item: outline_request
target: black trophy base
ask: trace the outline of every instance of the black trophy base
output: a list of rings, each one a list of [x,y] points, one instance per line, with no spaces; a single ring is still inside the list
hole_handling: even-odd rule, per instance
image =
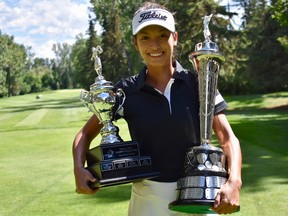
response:
[[[139,150],[138,143],[133,141],[127,141],[125,142],[118,142],[112,143],[102,144],[91,149],[87,152],[86,158],[88,166],[100,161],[111,160],[112,160],[131,157],[140,156],[140,152]]]
[[[89,187],[93,189],[97,188],[101,188],[111,186],[119,185],[129,183],[146,179],[153,178],[159,176],[159,173],[154,171],[155,172],[151,171],[151,172],[131,175],[123,176],[117,176],[105,179],[101,179],[95,182],[91,182],[89,183]]]
[[[212,210],[212,208],[214,205],[214,200],[177,200],[169,204],[169,208],[170,210],[184,213],[195,214],[216,214],[216,212]],[[230,212],[232,213],[239,212],[240,210],[240,205],[234,212]]]
[[[104,187],[128,183],[130,182],[157,177],[160,173],[155,171],[153,168],[151,158],[148,156],[141,156],[139,150],[138,143],[133,141],[129,141],[125,142],[119,142],[108,144],[103,144],[89,150],[86,156],[87,162],[87,168],[91,173],[98,181],[94,182],[95,183],[90,182],[89,185],[92,188]]]
[[[88,167],[87,168],[98,181],[94,182],[90,182],[89,185],[92,188],[106,187],[111,186],[128,183],[135,181],[139,181],[145,179],[153,178],[159,176],[159,172],[156,172],[153,168],[151,162],[149,164],[150,158],[145,158],[132,158],[113,161],[108,162],[109,165],[107,166],[107,161],[98,163]],[[107,167],[109,167],[108,169],[112,167],[117,169],[107,170]],[[129,164],[132,164],[135,167],[129,167]],[[141,164],[141,159],[146,161]],[[104,167],[106,170],[100,169]],[[140,161],[139,163],[134,161]],[[131,163],[131,159],[133,162]]]

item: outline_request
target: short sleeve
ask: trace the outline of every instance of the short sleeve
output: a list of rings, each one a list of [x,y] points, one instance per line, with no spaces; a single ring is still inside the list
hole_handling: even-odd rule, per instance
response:
[[[217,90],[215,99],[215,103],[214,114],[216,114],[223,111],[228,108],[228,105],[218,90]]]

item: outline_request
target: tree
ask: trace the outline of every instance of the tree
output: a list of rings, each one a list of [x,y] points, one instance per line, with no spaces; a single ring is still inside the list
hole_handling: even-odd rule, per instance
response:
[[[25,72],[25,68],[26,56],[25,47],[14,42],[14,37],[4,34],[3,36],[0,30],[0,67],[1,77],[0,75],[1,80],[0,81],[1,85],[0,90],[0,97],[6,96],[7,93],[10,98],[10,96],[19,94],[19,80]]]
[[[276,0],[272,1],[276,3],[273,4],[272,8],[273,12],[272,14],[272,18],[276,19],[280,24],[282,26],[288,26],[288,2],[283,0],[277,0],[276,2],[274,1]]]
[[[73,86],[72,79],[71,79],[73,72],[71,63],[70,59],[70,55],[72,46],[66,43],[61,44],[57,43],[58,44],[53,44],[53,46],[52,50],[54,51],[56,58],[54,62],[54,66],[53,66],[55,74],[54,76],[59,84],[59,87],[63,89],[70,88],[74,87]]]
[[[251,15],[247,17],[248,21],[244,31],[246,39],[246,45],[245,50],[247,54],[247,60],[243,66],[242,70],[244,70],[249,81],[249,91],[253,93],[262,93],[287,90],[288,85],[287,83],[288,77],[286,72],[288,67],[286,58],[288,58],[287,54],[279,42],[279,37],[287,36],[287,28],[281,27],[277,21],[272,19],[273,0],[272,3],[272,7],[264,0],[260,1],[250,1],[250,5],[247,5],[247,10],[251,11]]]
[[[115,82],[119,80],[122,76],[127,76],[127,67],[128,63],[127,58],[125,58],[127,47],[124,45],[128,43],[125,39],[126,26],[122,19],[123,15],[123,5],[127,4],[127,0],[122,2],[118,0],[109,1],[101,0],[92,1],[90,2],[94,5],[94,9],[97,19],[103,28],[104,30],[102,34],[102,47],[104,51],[100,57],[103,63],[103,74],[107,80]]]
[[[23,81],[23,87],[21,87],[21,93],[23,94],[28,93],[41,92],[42,90],[42,85],[41,76],[37,70],[38,69],[33,69],[29,71],[25,74]]]
[[[86,76],[87,78],[85,84],[86,89],[89,89],[90,85],[95,82],[95,77],[97,76],[96,72],[94,68],[94,63],[92,60],[92,53],[93,55],[92,48],[95,47],[96,47],[102,43],[97,35],[97,33],[95,30],[95,20],[91,18],[90,17],[89,24],[89,28],[88,33],[89,37],[87,41],[86,42],[86,54],[85,56],[86,58],[84,62],[85,64]]]
[[[283,27],[288,27],[288,2],[283,0],[277,0],[277,1],[272,7],[272,18],[278,21],[279,24]],[[282,36],[277,38],[279,39],[277,39],[285,50],[286,54],[288,54],[288,36],[286,35]]]
[[[75,82],[75,86],[78,87],[82,87],[86,88],[87,86],[89,89],[89,83],[88,79],[89,75],[86,74],[91,70],[87,68],[90,66],[90,65],[86,57],[87,49],[86,45],[87,41],[82,34],[80,34],[76,36],[76,41],[72,47],[71,54],[71,60],[73,65],[73,69],[75,72],[74,80]],[[86,66],[89,65],[88,67]]]
[[[74,70],[75,72],[75,76],[76,86],[82,87],[86,89],[87,90],[89,90],[90,85],[95,82],[96,72],[94,69],[94,64],[92,60],[91,61],[92,55],[92,47],[96,47],[96,46],[101,44],[101,41],[99,36],[97,36],[97,32],[95,30],[95,19],[91,18],[91,16],[89,16],[89,28],[86,33],[90,36],[86,40],[82,34],[81,34],[76,37],[76,41],[72,48],[71,56],[71,60],[73,63]]]

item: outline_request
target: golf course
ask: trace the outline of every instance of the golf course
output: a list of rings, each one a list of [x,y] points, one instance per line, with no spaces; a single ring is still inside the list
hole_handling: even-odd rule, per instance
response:
[[[76,193],[73,173],[72,144],[75,135],[91,115],[79,100],[80,89],[68,90],[49,91],[38,94],[30,94],[0,99],[0,216],[112,216],[126,216],[129,202],[131,184],[103,188],[96,195],[81,195]],[[261,95],[224,96],[229,106],[226,113],[231,125],[241,144],[243,160],[242,175],[243,184],[241,192],[241,211],[232,215],[239,216],[287,216],[288,187],[288,92],[280,92]],[[122,119],[115,123],[120,129],[120,136],[126,141],[130,140],[126,124]],[[91,147],[98,145],[101,137],[97,137],[93,142]],[[213,145],[218,145],[217,140],[213,136]]]

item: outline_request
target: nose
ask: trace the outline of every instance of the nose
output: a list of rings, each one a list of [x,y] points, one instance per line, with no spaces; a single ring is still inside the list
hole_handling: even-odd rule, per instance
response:
[[[161,45],[160,44],[160,40],[158,39],[152,39],[150,44],[150,48],[152,48],[156,49],[160,47]]]

